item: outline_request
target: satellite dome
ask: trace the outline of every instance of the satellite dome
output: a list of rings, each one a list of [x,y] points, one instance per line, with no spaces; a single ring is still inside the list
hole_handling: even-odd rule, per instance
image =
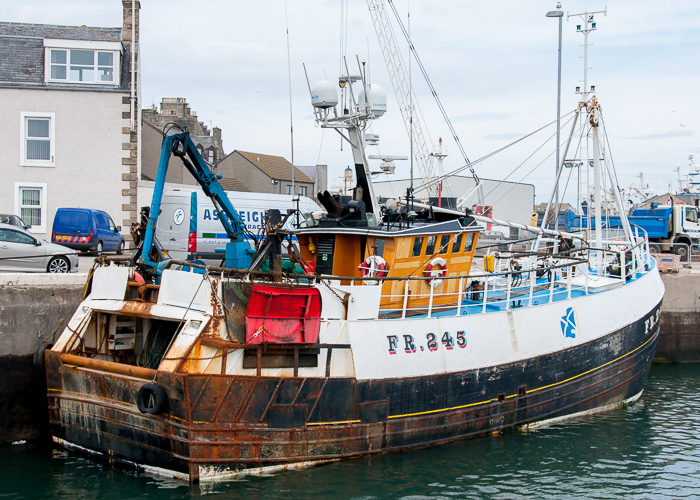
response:
[[[311,96],[312,106],[318,108],[331,108],[337,105],[338,99],[335,87],[332,83],[326,80],[322,80],[315,84],[311,89]]]
[[[366,87],[366,97],[365,94],[365,90],[361,91],[359,97],[359,102],[361,107],[365,107],[365,101],[368,104],[370,113],[376,117],[380,117],[387,111],[387,103],[386,94],[383,88],[375,84],[368,84]]]

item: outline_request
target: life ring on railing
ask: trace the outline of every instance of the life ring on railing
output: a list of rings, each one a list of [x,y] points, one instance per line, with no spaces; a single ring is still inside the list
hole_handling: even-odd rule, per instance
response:
[[[382,278],[388,276],[388,263],[380,256],[372,255],[368,257],[358,266],[362,277],[375,278],[373,277]]]
[[[152,383],[147,383],[140,388],[137,394],[137,406],[140,412],[155,415],[161,413],[166,409],[168,400],[167,395],[162,386]]]
[[[448,270],[446,265],[446,261],[440,257],[435,257],[429,264],[423,272],[426,277],[428,277],[427,282],[431,287],[435,288],[443,282],[442,278],[446,276]],[[439,269],[435,269],[436,266],[439,266]]]

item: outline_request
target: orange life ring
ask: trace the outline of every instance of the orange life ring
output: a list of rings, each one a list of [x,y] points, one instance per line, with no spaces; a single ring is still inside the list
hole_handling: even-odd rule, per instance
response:
[[[436,257],[430,262],[423,272],[427,278],[427,282],[431,287],[435,288],[441,284],[442,284],[443,280],[442,278],[446,276],[448,271],[445,260],[440,257]],[[436,266],[439,266],[439,269],[435,269]]]
[[[361,277],[378,278],[385,278],[388,274],[388,264],[381,256],[371,255],[366,258],[359,266]]]

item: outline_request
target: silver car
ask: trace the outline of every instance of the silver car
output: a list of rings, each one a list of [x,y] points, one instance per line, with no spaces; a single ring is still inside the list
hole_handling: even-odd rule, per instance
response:
[[[66,247],[41,240],[30,233],[14,225],[0,223],[0,271],[19,272],[38,272],[65,273],[78,271],[78,256],[75,251]]]

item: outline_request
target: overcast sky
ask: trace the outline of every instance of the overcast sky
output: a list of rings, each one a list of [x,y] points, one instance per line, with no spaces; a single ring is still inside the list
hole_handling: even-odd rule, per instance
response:
[[[142,105],[158,105],[162,97],[185,97],[202,122],[222,128],[225,153],[238,149],[293,158],[289,127],[293,124],[293,157],[295,165],[329,164],[329,185],[335,182],[353,159],[336,134],[315,127],[302,63],[306,65],[311,84],[323,79],[337,82],[343,54],[356,73],[356,57],[368,62],[371,82],[381,85],[388,94],[388,113],[373,124],[372,131],[380,135],[382,154],[408,155],[409,143],[365,0],[279,0],[212,0],[201,2],[178,0],[141,0]],[[574,91],[583,79],[583,35],[575,31],[581,19],[573,14],[607,9],[607,14],[595,14],[598,29],[590,35],[588,83],[596,86],[610,145],[608,155],[614,162],[621,188],[639,182],[639,172],[658,193],[677,189],[675,166],[681,165],[681,175],[688,172],[688,154],[695,154],[700,164],[700,5],[696,0],[677,0],[667,4],[649,0],[563,0],[563,33],[562,116],[575,109],[578,99]],[[394,1],[405,24],[409,6],[412,41],[471,161],[481,158],[556,119],[558,21],[544,16],[556,7],[556,0],[506,0],[496,3],[484,0]],[[120,0],[27,0],[3,3],[1,21],[110,27],[121,26],[122,5]],[[546,201],[556,163],[553,156],[510,174],[545,138],[541,138],[476,164],[477,174],[483,178],[518,180],[534,168],[533,177],[524,181],[536,184],[537,202]],[[412,78],[430,147],[442,136],[446,153],[445,172],[461,166],[463,160],[415,64]],[[397,164],[397,177],[408,176],[408,161]],[[291,118],[288,56],[291,67]],[[405,40],[398,38],[400,46],[407,52]],[[553,148],[539,151],[546,158]]]

